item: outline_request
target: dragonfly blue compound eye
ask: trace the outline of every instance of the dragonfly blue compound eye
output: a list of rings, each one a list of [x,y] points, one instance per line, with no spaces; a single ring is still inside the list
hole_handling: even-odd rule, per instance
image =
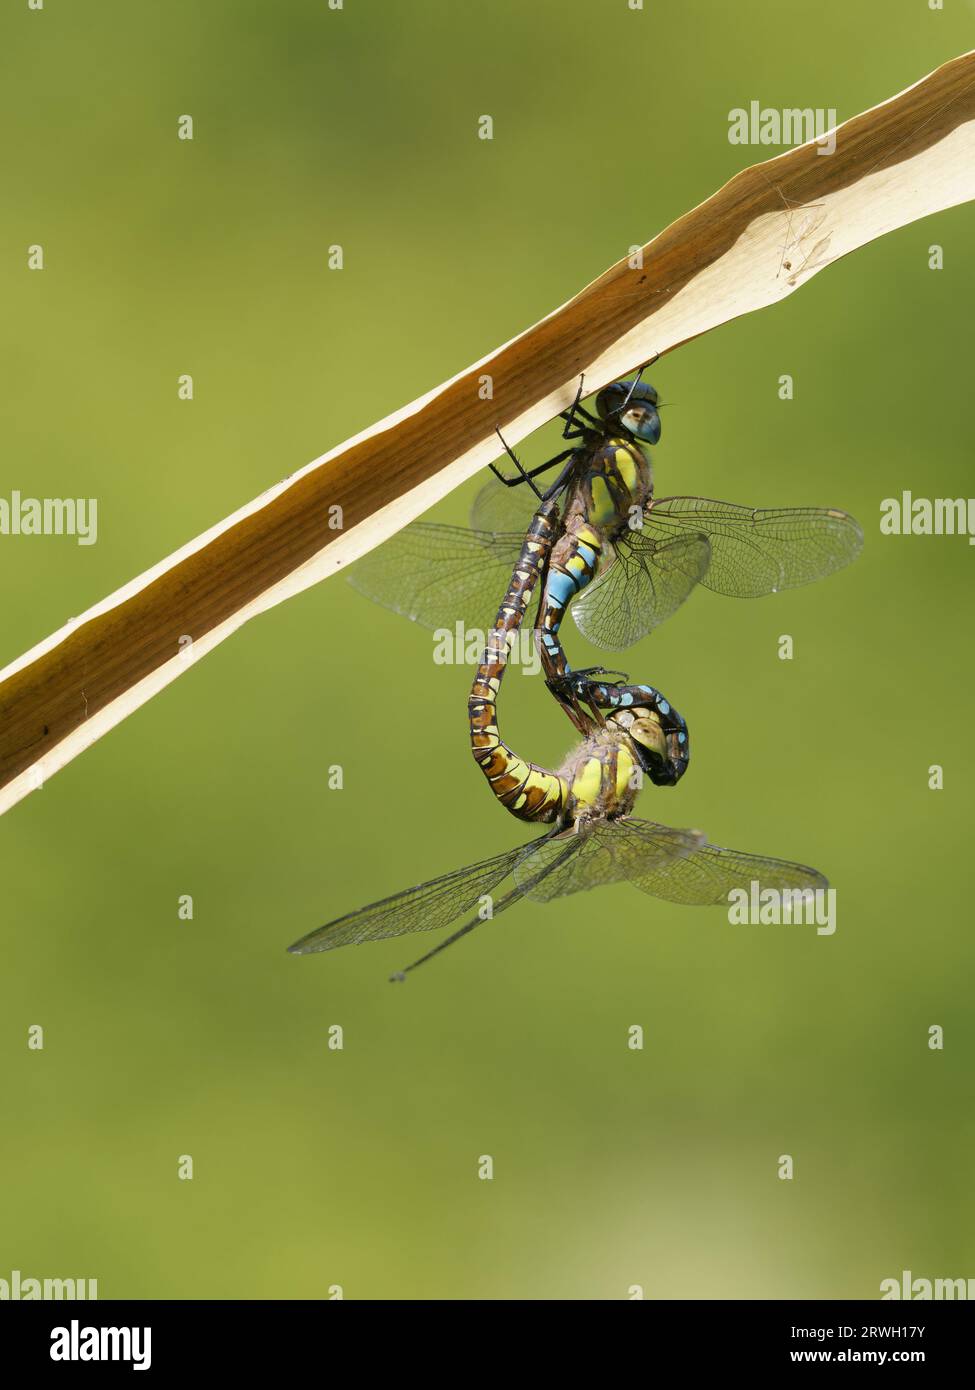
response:
[[[603,418],[614,412],[634,404],[657,406],[658,402],[658,394],[655,389],[649,382],[627,380],[611,384],[597,395],[597,413]]]
[[[628,432],[640,440],[653,445],[658,444],[661,434],[661,421],[655,406],[632,402],[630,406],[620,416],[621,423]]]
[[[655,406],[659,403],[658,393],[651,383],[642,380],[634,388],[630,397],[631,402],[649,403]],[[623,383],[629,392],[630,383]]]

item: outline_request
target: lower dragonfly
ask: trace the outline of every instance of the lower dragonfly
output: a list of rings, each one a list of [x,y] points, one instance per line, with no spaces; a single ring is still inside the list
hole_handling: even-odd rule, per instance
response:
[[[552,547],[540,598],[537,636],[547,683],[581,732],[573,698],[600,669],[572,672],[561,645],[560,628],[570,601],[576,625],[594,645],[616,651],[627,648],[672,615],[698,584],[724,595],[755,597],[814,582],[852,562],[862,546],[862,533],[855,519],[838,509],[801,507],[763,509],[693,496],[655,497],[648,446],[661,437],[657,392],[638,375],[633,380],[615,383],[597,394],[595,416],[581,405],[582,382],[573,407],[562,413],[563,435],[573,445],[529,472],[508,449],[518,474],[507,479],[496,468],[472,506],[473,529],[417,521],[352,566],[348,580],[364,595],[434,630],[481,626],[520,551],[525,518],[514,492],[523,484],[537,491],[536,476],[561,464],[560,472],[541,499],[563,501],[562,528]]]
[[[473,683],[468,705],[472,751],[498,800],[518,819],[552,825],[541,837],[366,906],[315,929],[288,949],[300,955],[416,932],[448,928],[461,916],[473,915],[436,946],[391,978],[396,981],[525,897],[539,903],[624,879],[655,898],[686,905],[726,905],[730,890],[757,886],[791,895],[792,902],[828,885],[822,874],[803,865],[711,845],[700,830],[672,828],[630,815],[644,774],[664,785],[677,781],[687,763],[687,725],[653,687],[593,682],[587,735],[556,772],[523,760],[503,742],[498,728],[497,699],[513,638],[529,607],[558,530],[554,501],[543,504],[531,523]],[[498,897],[493,896],[507,881],[511,885]]]

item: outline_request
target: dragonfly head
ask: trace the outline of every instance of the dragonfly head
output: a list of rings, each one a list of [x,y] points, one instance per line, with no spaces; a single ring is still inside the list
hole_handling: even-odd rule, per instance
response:
[[[654,445],[659,442],[661,431],[657,392],[649,382],[620,381],[612,384],[599,393],[596,400],[596,412],[608,425],[620,428],[641,441]]]
[[[668,756],[665,734],[660,725],[659,718],[654,711],[637,707],[616,710],[607,717],[606,724],[612,730],[618,730],[625,734],[631,743],[636,758],[642,770],[649,773],[658,769]]]

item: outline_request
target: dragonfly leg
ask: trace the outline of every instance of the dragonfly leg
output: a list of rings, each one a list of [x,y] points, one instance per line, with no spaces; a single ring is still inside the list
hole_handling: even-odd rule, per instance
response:
[[[655,353],[652,357],[642,364],[638,369],[635,376],[631,382],[626,396],[622,405],[619,409],[619,414],[622,414],[628,407],[634,393],[642,378],[644,371],[659,359],[660,353]]]
[[[577,727],[584,732],[590,732],[593,727],[602,727],[605,723],[601,702],[592,700],[590,692],[602,677],[617,677],[623,682],[626,678],[625,673],[610,671],[602,666],[576,670],[566,670],[547,680],[545,685],[561,704]]]
[[[602,715],[585,708],[573,679],[573,673],[567,673],[553,679],[546,679],[546,686],[561,706],[573,725],[582,735],[587,736],[604,723]]]
[[[585,438],[586,431],[584,427],[575,427],[573,428],[567,428],[563,430],[563,438],[569,440]],[[564,416],[561,418],[568,418]]]
[[[507,444],[500,430],[496,428],[496,432],[507,454],[512,460],[518,470],[519,477],[507,478],[493,463],[488,467],[504,485],[510,487],[517,486],[527,482],[540,500],[548,500],[550,495],[554,495],[554,489],[549,489],[544,496],[534,484],[534,478],[563,462],[577,451],[573,449],[566,449],[531,470],[526,470],[511,448]],[[570,470],[566,469],[562,473],[566,475]]]
[[[579,383],[574,401],[568,411],[560,412],[560,418],[567,422],[563,430],[563,438],[569,438],[569,427],[575,425],[576,414],[581,408],[581,402],[584,383],[584,374],[580,374]]]
[[[564,488],[576,464],[576,450],[572,449],[564,452],[551,460],[549,466],[567,459],[568,461],[560,472],[554,483],[547,488],[544,494],[543,500],[548,501],[560,494]]]
[[[566,422],[562,434],[565,439],[580,437],[586,433],[585,426],[580,426],[577,417],[582,417],[590,426],[598,429],[602,428],[601,422],[581,405],[584,380],[584,375],[580,375],[579,387],[572,405],[567,411],[560,412],[559,418]]]
[[[621,415],[627,408],[631,400],[635,390],[641,379],[645,367],[641,366],[631,382],[626,396],[619,412]]]
[[[514,452],[506,442],[499,428],[496,427],[496,432],[508,457],[512,460],[520,475],[513,479],[508,479],[497,469],[493,463],[489,465],[492,472],[507,486],[516,486],[526,481],[541,501],[542,494],[533,481],[532,474],[526,470]]]

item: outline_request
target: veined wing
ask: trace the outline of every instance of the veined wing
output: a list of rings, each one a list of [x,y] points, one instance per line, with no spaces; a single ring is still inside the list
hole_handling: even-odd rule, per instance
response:
[[[661,826],[635,818],[628,818],[617,825],[625,825],[633,836],[646,839],[650,854],[643,868],[637,853],[631,859],[635,872],[626,874],[634,885],[652,896],[674,903],[689,905],[727,905],[729,892],[734,889],[749,891],[753,882],[758,884],[759,890],[772,889],[782,892],[807,892],[828,888],[828,881],[816,869],[789,861],[750,854],[705,843],[685,856],[677,857],[659,867],[651,861]]]
[[[523,534],[527,529],[538,503],[536,495],[526,486],[506,487],[494,474],[490,474],[477,494],[471,507],[470,518],[471,526],[478,531],[497,534],[516,533]]]
[[[583,591],[570,608],[580,632],[596,645],[616,650],[630,646],[672,615],[709,571],[712,547],[704,534],[650,535],[639,530],[624,534],[616,543],[616,560]]]
[[[633,881],[638,873],[665,873],[668,866],[698,850],[706,842],[702,833],[692,830],[680,830],[647,822],[637,822],[643,831],[632,830],[630,821],[621,820],[602,824],[592,830],[541,841],[530,855],[519,863],[514,872],[515,881],[530,898],[542,902],[626,879]],[[569,858],[558,859],[560,848],[573,840],[579,845],[578,852]]]
[[[350,567],[348,581],[366,597],[433,630],[452,629],[458,620],[467,628],[487,629],[493,620],[521,550],[524,534],[498,534],[424,522],[412,522]]]
[[[629,533],[620,544],[637,548],[689,533],[706,535],[711,545],[711,561],[700,583],[716,592],[737,597],[753,597],[807,584],[823,578],[851,563],[862,549],[862,531],[855,519],[843,511],[823,508],[796,508],[760,509],[699,497],[655,498],[646,511],[643,530]]]
[[[501,854],[446,874],[349,913],[311,932],[288,948],[291,953],[304,954],[332,949],[339,946],[387,938],[418,931],[436,930],[448,926],[458,917],[475,909],[484,895],[489,894],[548,837],[517,846]]]

